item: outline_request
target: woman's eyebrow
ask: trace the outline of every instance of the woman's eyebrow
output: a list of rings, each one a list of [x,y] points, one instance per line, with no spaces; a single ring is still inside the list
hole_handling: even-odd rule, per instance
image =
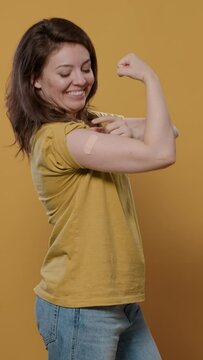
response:
[[[74,66],[75,65],[67,64],[63,64],[56,67],[56,69],[57,69],[61,67],[69,67],[73,68]],[[91,59],[89,59],[85,60],[82,64],[82,66],[86,65],[87,63],[91,62]]]

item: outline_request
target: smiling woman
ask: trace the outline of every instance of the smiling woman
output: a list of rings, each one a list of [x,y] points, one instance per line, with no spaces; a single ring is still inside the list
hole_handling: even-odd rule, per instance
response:
[[[145,267],[142,243],[129,180],[125,173],[160,169],[175,163],[175,135],[158,77],[150,67],[134,53],[129,53],[118,62],[117,69],[118,76],[126,76],[134,80],[139,80],[145,84],[147,96],[147,119],[127,118],[92,111],[89,103],[97,89],[97,61],[94,48],[88,36],[80,27],[65,19],[53,18],[34,24],[23,36],[16,50],[7,98],[8,113],[20,150],[26,153],[30,159],[33,182],[39,198],[44,205],[49,221],[54,226],[49,241],[49,247],[41,269],[42,280],[34,289],[36,296],[36,317],[38,328],[49,354],[49,360],[71,359],[84,360],[160,360],[160,356],[149,329],[143,317],[139,303],[144,300]]]
[[[93,45],[87,34],[78,26],[70,21],[58,18],[49,19],[45,19],[34,25],[26,31],[19,44],[15,53],[9,86],[7,92],[7,103],[8,113],[17,141],[20,146],[19,151],[22,151],[29,156],[31,150],[30,145],[31,136],[40,128],[42,124],[58,121],[65,122],[71,119],[81,118],[85,121],[89,120],[93,118],[92,114],[87,111],[89,102],[94,95],[97,89],[97,60],[95,50]],[[65,79],[72,73],[79,81],[79,86],[72,85],[72,90],[81,90],[81,80],[82,82],[82,90],[85,90],[85,97],[81,101],[82,104],[78,113],[78,106],[74,104],[73,114],[67,110],[62,99],[65,95],[64,91],[67,83]],[[77,60],[77,65],[75,62],[75,56],[77,52],[83,52],[83,61]],[[56,68],[62,65],[72,65],[68,69]],[[86,77],[82,80],[81,75],[87,73],[88,80],[86,84]],[[48,81],[51,85],[51,89],[48,90]],[[58,88],[54,89],[55,80]]]
[[[80,110],[84,108],[89,94],[94,83],[94,75],[91,66],[91,62],[89,53],[85,47],[79,44],[64,43],[55,51],[50,55],[44,68],[40,76],[34,81],[34,85],[44,99],[59,108],[61,108],[68,112],[74,117]]]

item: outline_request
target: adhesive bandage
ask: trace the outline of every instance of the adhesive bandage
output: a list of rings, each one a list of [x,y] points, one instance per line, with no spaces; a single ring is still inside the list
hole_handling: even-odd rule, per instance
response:
[[[93,135],[90,135],[84,146],[84,152],[87,154],[91,154],[93,148],[95,144],[98,139],[98,136],[95,134],[91,134]]]

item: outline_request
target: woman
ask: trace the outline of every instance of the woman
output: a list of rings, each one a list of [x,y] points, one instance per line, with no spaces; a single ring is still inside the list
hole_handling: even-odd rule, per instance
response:
[[[30,157],[33,181],[39,197],[45,207],[50,222],[53,226],[48,249],[41,271],[42,281],[35,287],[36,299],[36,316],[39,331],[43,338],[50,359],[105,360],[159,360],[160,356],[151,334],[143,317],[139,304],[144,298],[144,258],[141,240],[129,182],[125,173],[133,173],[164,168],[175,162],[175,139],[177,132],[171,123],[158,77],[151,68],[133,53],[127,55],[118,62],[117,74],[145,83],[147,95],[147,115],[146,120],[134,118],[130,119],[96,112],[91,109],[89,103],[97,88],[97,63],[95,51],[90,39],[84,31],[76,25],[65,19],[54,18],[35,23],[23,36],[16,50],[7,98],[8,113],[20,150]]]

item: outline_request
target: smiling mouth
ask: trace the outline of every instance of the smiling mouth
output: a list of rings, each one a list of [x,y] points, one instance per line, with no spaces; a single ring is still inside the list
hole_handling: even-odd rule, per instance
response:
[[[67,91],[66,93],[73,96],[84,96],[85,95],[85,91],[83,90],[78,90],[74,91]]]

